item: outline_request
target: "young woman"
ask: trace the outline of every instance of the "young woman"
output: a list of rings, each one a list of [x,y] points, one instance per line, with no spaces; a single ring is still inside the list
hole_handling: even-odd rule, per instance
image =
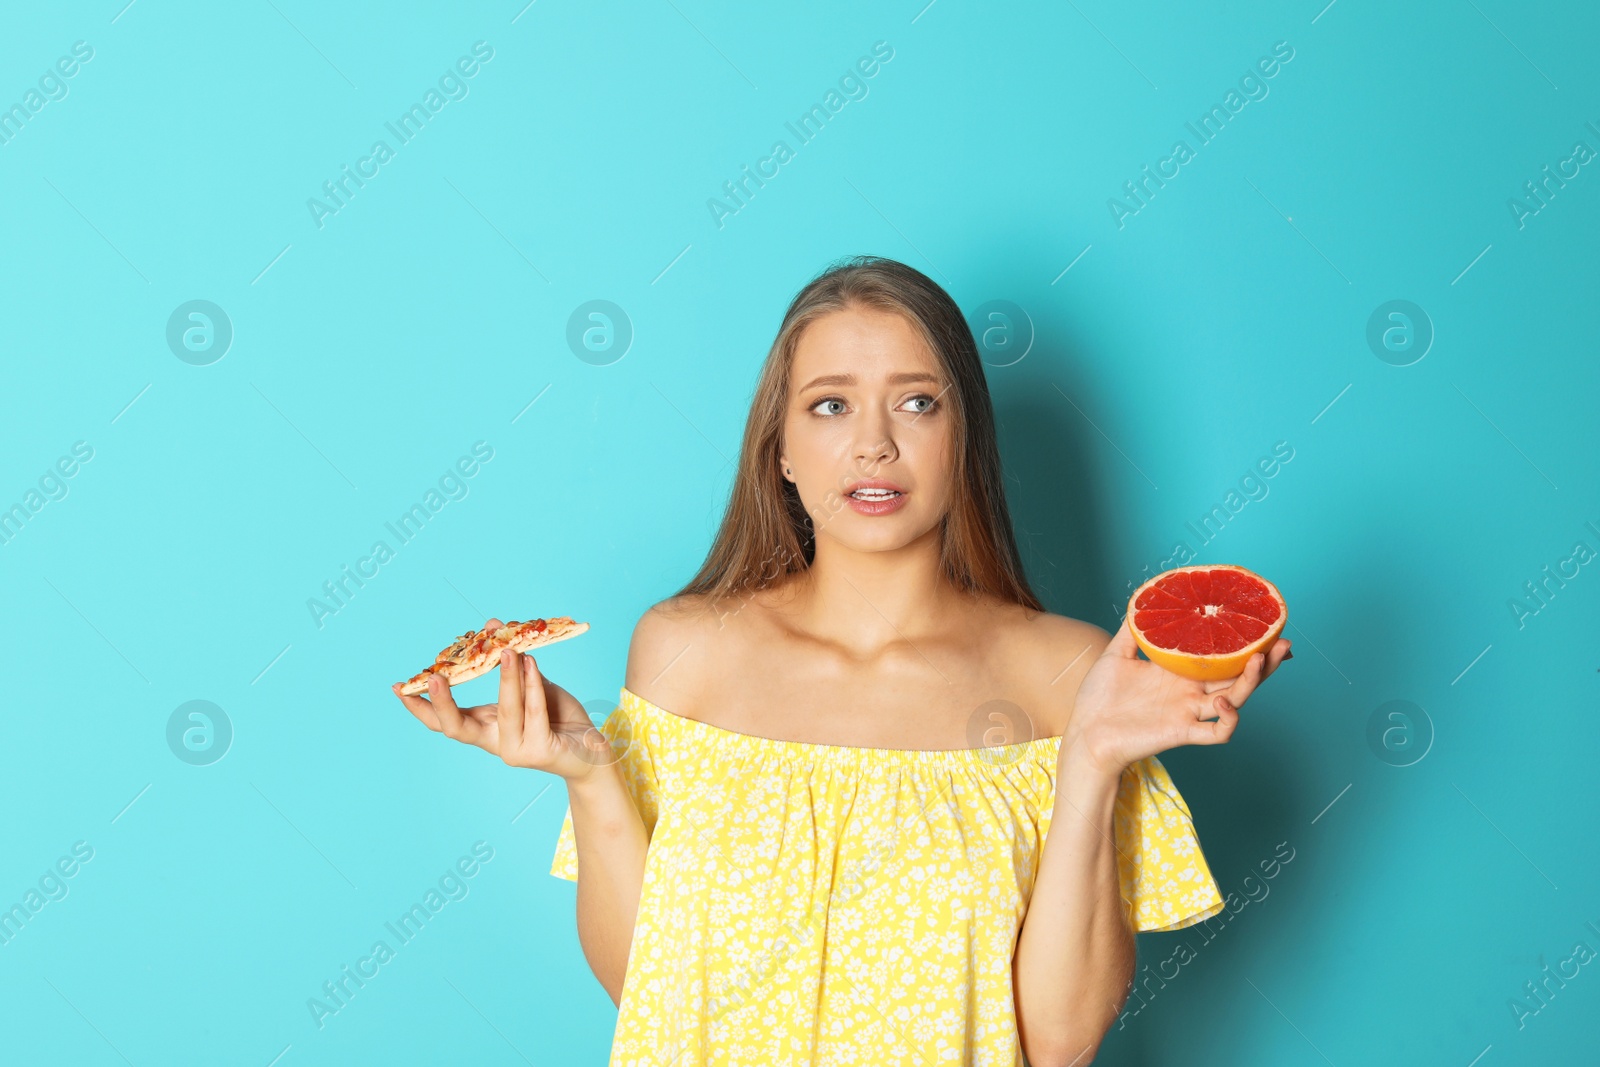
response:
[[[574,697],[541,675],[532,656],[503,656],[498,703],[460,710],[439,678],[405,704],[432,730],[566,780],[569,804],[551,873],[576,880],[579,939],[593,971],[619,1007],[611,1064],[982,1064],[1087,1065],[1129,993],[1136,931],[1183,928],[1222,909],[1187,807],[1155,754],[1180,745],[1226,743],[1246,699],[1290,650],[1283,639],[1229,682],[1189,682],[1140,657],[1125,620],[1116,632],[1044,611],[1025,579],[1008,517],[989,395],[972,335],[954,301],[923,273],[891,260],[858,256],[819,274],[792,301],[757,382],[730,504],[704,565],[680,594],[647,610],[634,631],[619,705],[597,732]]]

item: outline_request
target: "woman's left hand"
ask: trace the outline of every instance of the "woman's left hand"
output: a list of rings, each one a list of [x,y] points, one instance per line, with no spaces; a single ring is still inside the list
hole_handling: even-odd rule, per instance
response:
[[[1184,678],[1140,656],[1125,615],[1120,627],[1082,680],[1061,748],[1063,760],[1070,754],[1112,777],[1136,761],[1178,746],[1227,743],[1239,720],[1239,708],[1290,652],[1291,642],[1280,637],[1267,652],[1253,654],[1242,673],[1234,678],[1204,682]]]

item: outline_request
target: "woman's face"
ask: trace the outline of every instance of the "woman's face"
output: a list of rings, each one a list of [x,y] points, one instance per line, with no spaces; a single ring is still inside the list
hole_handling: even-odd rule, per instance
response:
[[[819,538],[830,537],[858,551],[887,551],[907,545],[937,526],[948,508],[953,457],[953,420],[948,387],[937,360],[910,322],[899,313],[853,306],[813,321],[800,335],[791,369],[780,472],[795,484]]]

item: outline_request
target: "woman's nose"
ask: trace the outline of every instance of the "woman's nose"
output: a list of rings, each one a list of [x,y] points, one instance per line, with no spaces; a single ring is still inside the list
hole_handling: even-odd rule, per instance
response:
[[[868,434],[857,446],[857,461],[864,466],[874,466],[893,459],[896,454],[896,450],[891,435],[881,434]]]

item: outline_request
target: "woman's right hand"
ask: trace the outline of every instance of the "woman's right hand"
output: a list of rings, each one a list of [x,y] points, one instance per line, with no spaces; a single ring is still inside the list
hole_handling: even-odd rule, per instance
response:
[[[494,754],[508,765],[532,768],[556,774],[571,782],[581,780],[615,760],[608,741],[593,725],[581,703],[566,690],[542,676],[532,655],[505,650],[501,653],[499,698],[496,703],[460,708],[455,703],[448,684],[437,673],[428,677],[428,697],[399,694],[399,682],[392,687],[399,699],[427,728]],[[492,618],[485,625],[494,630],[503,624]]]

